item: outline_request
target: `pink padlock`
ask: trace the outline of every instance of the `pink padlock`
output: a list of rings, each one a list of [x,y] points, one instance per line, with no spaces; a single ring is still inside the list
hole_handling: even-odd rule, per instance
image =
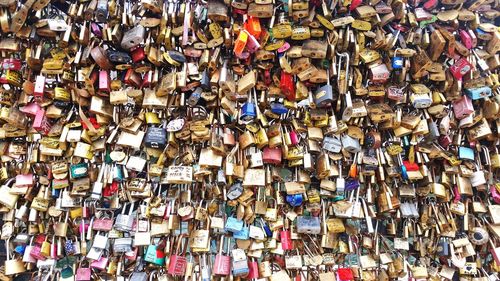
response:
[[[79,230],[80,234],[83,233],[87,233],[89,228],[89,224],[87,223],[81,223],[79,226]]]
[[[183,238],[187,235],[185,234],[179,236],[176,249],[174,251],[170,257],[168,269],[168,274],[176,276],[180,276],[184,275],[186,270],[187,264],[187,259],[185,256],[186,249],[187,245],[184,244],[182,252],[180,249]]]
[[[43,135],[47,135],[50,131],[52,127],[52,124],[51,124],[49,119],[46,117],[45,110],[41,109],[36,113],[33,123],[33,128],[37,131]]]
[[[491,185],[490,188],[490,190],[491,196],[493,200],[496,204],[500,204],[500,194],[496,188],[495,185]]]
[[[222,235],[221,238],[219,251],[215,258],[215,262],[213,268],[213,273],[218,275],[222,275],[226,276],[230,274],[231,266],[230,267],[231,260],[230,256],[227,255],[223,255],[223,252],[222,252],[224,244],[224,235]],[[229,244],[231,243],[227,243],[227,247],[226,254],[229,252]]]
[[[247,281],[249,279],[258,279],[259,277],[259,273],[258,264],[252,257],[252,260],[248,262],[249,273],[248,274],[246,277]]]
[[[292,145],[297,145],[299,142],[299,137],[298,133],[294,130],[292,130],[289,132],[290,140]]]
[[[76,272],[75,279],[75,281],[90,281],[91,279],[91,270],[88,264],[88,260],[83,260],[80,264]],[[83,263],[87,263],[87,266],[83,266]]]
[[[224,145],[234,146],[236,144],[234,135],[233,131],[229,128],[224,128],[223,139]]]
[[[90,208],[85,201],[82,208],[82,218],[88,218],[86,219],[90,218],[91,214]]]
[[[38,111],[42,109],[41,108],[39,104],[32,102],[33,103],[28,103],[28,104],[21,108],[20,107],[20,111],[30,116],[31,117],[35,117]]]
[[[291,238],[291,233],[290,231],[285,229],[285,230],[280,231],[280,239],[283,251],[284,250],[292,250],[293,248],[293,242]]]
[[[456,118],[460,120],[466,117],[475,111],[472,102],[472,101],[469,97],[464,95],[461,99],[458,100],[453,102],[453,109],[455,117]]]
[[[459,35],[463,44],[467,49],[471,49],[473,44],[472,41],[472,39],[469,34],[466,30],[460,30]]]
[[[16,176],[16,180],[15,185],[18,187],[29,187],[33,186],[34,182],[33,181],[33,174],[29,173],[30,174],[20,174]]]
[[[245,33],[246,31],[248,35],[248,38],[246,46],[247,51],[251,54],[255,53],[260,47],[261,46],[259,42],[257,41],[255,37],[248,32],[245,29]]]
[[[109,259],[110,258],[106,257],[103,255],[97,260],[92,261],[90,267],[94,269],[103,270],[105,269],[108,263]]]
[[[107,71],[106,70],[102,70],[100,71],[99,72],[99,91],[107,93],[111,92],[110,91],[110,78]]]

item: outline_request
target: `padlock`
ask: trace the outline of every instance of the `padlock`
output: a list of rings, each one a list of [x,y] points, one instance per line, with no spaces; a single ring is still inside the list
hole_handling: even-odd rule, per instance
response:
[[[314,101],[317,107],[325,107],[327,106],[333,102],[333,89],[331,85],[330,84],[330,74],[328,69],[327,72],[327,84],[321,87],[315,92],[314,97]]]
[[[230,256],[221,254],[223,250],[224,244],[224,236],[221,236],[220,245],[219,251],[215,258],[215,261],[213,267],[213,272],[214,274],[226,276],[230,274],[231,270],[230,265],[231,267],[231,260]],[[229,248],[230,243],[228,241],[227,243],[227,250],[228,252]]]
[[[253,95],[250,94],[247,102],[244,103],[241,109],[240,119],[247,122],[252,120],[256,118],[257,116],[256,110],[256,106],[252,100]]]
[[[247,257],[245,253],[242,249],[234,249],[231,251],[232,259],[232,264],[231,266],[232,270],[232,274],[235,276],[244,276],[248,275],[249,272],[248,261]]]
[[[397,48],[394,52],[394,56],[392,58],[392,68],[395,69],[401,69],[403,66],[403,58],[399,56],[397,56],[397,52],[398,50]]]
[[[293,78],[291,74],[284,71],[281,71],[280,84],[280,88],[284,96],[290,101],[295,101],[296,99],[295,86],[294,88]]]

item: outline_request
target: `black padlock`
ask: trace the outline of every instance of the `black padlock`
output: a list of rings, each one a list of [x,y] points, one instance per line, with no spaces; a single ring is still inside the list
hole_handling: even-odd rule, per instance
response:
[[[167,133],[165,128],[159,127],[149,127],[147,130],[145,137],[145,143],[146,147],[152,148],[161,149],[165,148],[167,140]]]

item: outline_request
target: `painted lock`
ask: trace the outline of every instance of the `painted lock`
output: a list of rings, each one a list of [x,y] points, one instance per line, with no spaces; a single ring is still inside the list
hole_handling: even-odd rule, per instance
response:
[[[401,69],[403,65],[403,57],[397,56],[397,48],[394,52],[394,56],[392,58],[392,68],[395,69]]]

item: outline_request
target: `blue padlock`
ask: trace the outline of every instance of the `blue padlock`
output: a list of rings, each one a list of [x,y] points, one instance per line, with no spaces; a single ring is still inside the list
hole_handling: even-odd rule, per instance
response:
[[[230,216],[232,217],[228,217],[225,225],[225,229],[228,231],[235,233],[242,231],[243,227],[244,229],[244,224],[242,220],[238,220],[236,217]]]
[[[349,191],[356,190],[360,185],[359,180],[350,178],[346,180],[345,185],[345,191]]]
[[[266,224],[262,218],[260,218],[261,224],[266,234],[266,235],[268,238],[273,236],[273,232],[268,225],[269,224]]]
[[[57,189],[51,188],[51,194],[52,198],[58,198],[60,194],[60,189]]]
[[[473,88],[465,89],[465,92],[467,96],[473,100],[483,99],[492,95],[492,91],[490,87],[486,86],[482,86],[484,87]]]
[[[293,207],[297,207],[301,205],[302,205],[303,201],[303,195],[301,194],[293,194],[291,195],[287,195],[286,197],[286,201]]]
[[[283,104],[275,102],[274,102],[272,103],[271,104],[271,112],[275,114],[282,115],[280,114],[285,114],[289,111],[288,110]]]
[[[257,114],[256,113],[255,103],[254,105],[252,102],[247,102],[243,104],[240,119],[247,122],[252,120],[256,118]]]
[[[17,253],[21,255],[23,255],[25,251],[26,245],[17,245],[14,250]]]
[[[468,160],[473,161],[475,160],[475,156],[474,151],[472,148],[463,146],[460,146],[458,150],[458,158],[461,160]]]
[[[394,53],[394,57],[392,59],[392,68],[395,69],[401,69],[403,66],[403,57],[397,56],[397,50],[399,49],[396,49]]]
[[[242,226],[241,230],[236,232],[233,232],[233,238],[243,240],[248,240],[249,238],[249,228],[246,224],[245,226]]]
[[[404,180],[408,180],[409,178],[406,167],[403,165],[400,166],[401,170],[401,173],[402,177]]]

